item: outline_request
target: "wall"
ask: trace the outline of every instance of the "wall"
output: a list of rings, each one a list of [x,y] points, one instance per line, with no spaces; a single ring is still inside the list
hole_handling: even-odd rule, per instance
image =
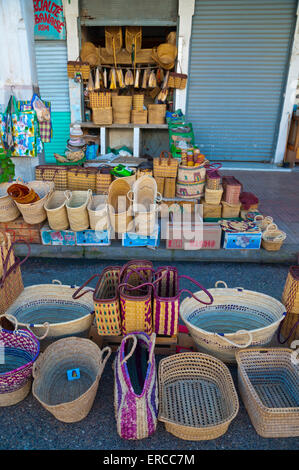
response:
[[[31,99],[34,90],[37,85],[34,45],[34,27],[33,2],[29,0],[0,0],[0,58],[1,62],[0,75],[0,110],[4,111],[6,107],[12,91],[17,99]],[[34,168],[39,162],[39,158],[22,158],[13,158],[16,168],[16,175],[21,177],[26,180],[34,179]]]

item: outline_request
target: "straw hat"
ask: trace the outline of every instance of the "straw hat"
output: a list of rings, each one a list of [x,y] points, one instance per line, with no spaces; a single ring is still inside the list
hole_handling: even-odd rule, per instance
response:
[[[176,45],[176,33],[177,32],[173,31],[171,32],[167,35],[166,42],[173,45]]]
[[[163,68],[167,70],[169,70],[173,68],[175,63],[175,60],[177,56],[177,47],[172,44],[167,43],[163,43],[158,46],[159,47],[154,47],[152,50],[152,56],[153,60],[157,63]]]

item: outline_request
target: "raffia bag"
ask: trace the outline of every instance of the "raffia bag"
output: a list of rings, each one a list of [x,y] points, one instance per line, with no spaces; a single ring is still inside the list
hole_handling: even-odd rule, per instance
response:
[[[7,194],[7,190],[11,183],[4,183],[0,184],[0,222],[9,222],[15,220],[20,214],[20,213],[15,203],[11,197]]]
[[[91,167],[87,168],[76,167],[72,168],[68,171],[68,189],[72,191],[78,191],[76,190],[85,191],[89,189],[95,192],[96,188],[96,176],[99,169]]]
[[[40,165],[35,168],[35,179],[38,181],[49,181],[54,183],[55,190],[61,191],[65,191],[68,187],[68,181],[67,177],[68,171],[68,166],[48,165]]]
[[[76,231],[80,231],[88,229],[89,225],[89,218],[87,208],[90,199],[92,195],[92,191],[90,189],[86,191],[66,191],[65,194],[67,200],[66,205],[67,212],[71,230]]]
[[[29,203],[22,203],[16,202],[16,204],[21,213],[23,217],[25,222],[29,224],[37,224],[42,222],[46,220],[47,216],[44,206],[47,201],[49,196],[52,194],[54,187],[54,183],[52,182],[33,181],[28,183],[28,187],[38,194],[40,199],[35,202]]]
[[[66,203],[67,199],[65,193],[62,191],[54,191],[45,204],[45,208],[47,215],[49,225],[52,230],[56,230],[58,231],[63,230],[67,230],[69,226],[68,215],[67,216]]]
[[[176,187],[176,196],[185,199],[200,198],[204,194],[205,182],[206,170],[204,164],[205,163],[191,167],[187,166],[179,165],[178,169],[178,173]]]
[[[71,423],[80,421],[86,417],[91,409],[98,389],[100,379],[107,361],[111,353],[111,347],[106,347],[102,350],[94,343],[88,339],[70,337],[58,340],[52,344],[42,353],[34,364],[32,373],[34,378],[32,390],[33,395],[45,409],[55,416],[55,418],[63,422]],[[75,380],[68,380],[67,370],[79,369],[80,374],[80,378]]]
[[[109,227],[109,220],[107,202],[107,195],[96,195],[91,198],[89,203],[87,207],[89,216],[90,226],[91,229],[100,231],[103,230],[107,230]]]
[[[108,210],[110,222],[113,229],[116,233],[124,233],[132,230],[133,226],[133,222],[132,207],[131,203],[128,197],[128,193],[131,188],[130,184],[122,178],[118,178],[112,182],[109,188],[108,199]]]

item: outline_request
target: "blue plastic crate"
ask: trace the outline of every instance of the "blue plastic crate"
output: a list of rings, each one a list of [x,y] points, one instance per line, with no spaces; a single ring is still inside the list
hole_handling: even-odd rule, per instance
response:
[[[76,232],[76,244],[79,246],[110,246],[111,242],[110,230],[97,231],[89,229],[85,230]]]
[[[160,229],[159,225],[156,225],[155,229],[152,235],[148,236],[139,235],[133,232],[129,232],[122,234],[122,246],[129,247],[148,247],[146,246],[154,247],[158,247],[160,243],[160,236],[159,238]]]
[[[252,233],[248,232],[224,232],[223,245],[223,249],[259,249],[261,245],[262,233],[260,232],[256,232]]]

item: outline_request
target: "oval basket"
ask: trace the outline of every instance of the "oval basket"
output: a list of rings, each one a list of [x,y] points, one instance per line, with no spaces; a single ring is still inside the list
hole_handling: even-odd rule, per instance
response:
[[[18,330],[18,324],[15,318],[10,315],[6,314],[7,320],[13,320],[15,327],[14,331],[10,331],[0,328],[0,343],[4,348],[5,362],[0,361],[0,407],[13,405],[24,399],[30,391],[31,387],[32,367],[39,354],[39,342],[33,334],[24,330]]]
[[[94,343],[88,339],[76,338],[71,337],[58,340],[47,348],[47,349],[38,359],[34,365],[33,372],[34,379],[32,389],[33,396],[39,401],[39,403],[59,420],[63,422],[71,423],[80,421],[87,416],[93,404],[98,389],[99,381],[103,372],[106,363],[111,353],[111,347],[106,347],[102,350]],[[73,380],[68,380],[67,370],[79,369],[81,378]]]
[[[215,439],[226,432],[231,422],[237,415],[239,408],[238,398],[231,375],[227,367],[219,360],[205,354],[184,352],[184,354],[176,354],[161,360],[159,366],[159,420],[165,423],[166,430],[181,439],[194,441]]]
[[[1,183],[0,186],[0,222],[9,222],[15,220],[18,216],[19,218],[20,213],[15,203],[11,197],[7,194],[7,188],[12,184],[10,183]]]
[[[285,307],[281,302],[267,295],[258,292],[246,290],[242,288],[228,288],[223,281],[218,281],[213,289],[208,290],[215,300],[211,306],[200,306],[197,301],[192,298],[184,299],[180,307],[180,316],[188,328],[193,339],[199,349],[215,356],[225,362],[235,363],[235,354],[239,349],[251,346],[260,346],[268,344],[272,339],[285,315]],[[205,294],[201,291],[194,294],[201,299]],[[226,287],[222,288],[217,287],[220,282]]]
[[[52,192],[54,188],[54,183],[52,182],[33,181],[28,183],[28,187],[34,190],[35,194],[36,192],[40,198],[38,201],[31,203],[23,204],[16,202],[16,204],[21,213],[23,217],[25,222],[29,224],[35,224],[40,223],[47,219],[47,215],[44,206],[49,196]]]
[[[58,281],[53,281],[52,284],[43,284],[26,287],[8,310],[7,313],[13,315],[17,319],[20,326],[32,331],[34,335],[41,339],[41,346],[43,349],[50,343],[64,336],[83,336],[87,337],[94,317],[94,310],[92,293],[88,292],[81,300],[73,300],[72,296],[76,290],[76,286],[58,284],[53,283]],[[41,306],[45,306],[46,310],[44,312]]]

